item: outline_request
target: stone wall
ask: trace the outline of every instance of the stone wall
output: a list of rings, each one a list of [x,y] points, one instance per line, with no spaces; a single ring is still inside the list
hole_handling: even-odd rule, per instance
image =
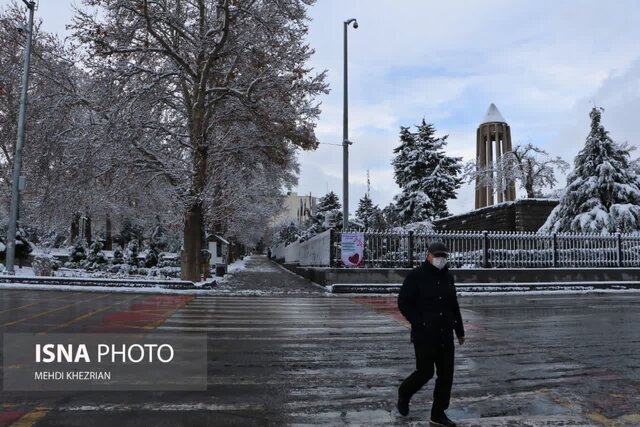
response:
[[[506,202],[474,210],[466,213],[452,216],[434,221],[435,229],[441,231],[537,231],[546,220],[548,216],[558,203],[556,199],[519,199],[515,201]]]

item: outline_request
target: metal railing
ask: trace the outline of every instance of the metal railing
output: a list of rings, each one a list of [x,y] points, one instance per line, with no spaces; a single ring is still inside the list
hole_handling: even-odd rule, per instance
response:
[[[448,246],[450,253],[449,259],[450,265],[455,268],[533,268],[556,267],[640,267],[640,234],[614,234],[605,236],[597,234],[558,233],[547,234],[531,232],[480,232],[456,231],[425,233],[397,233],[389,231],[365,231],[364,266],[370,268],[404,268],[417,266],[425,259],[429,243],[436,240],[444,242]],[[331,266],[340,267],[340,232],[332,234]]]

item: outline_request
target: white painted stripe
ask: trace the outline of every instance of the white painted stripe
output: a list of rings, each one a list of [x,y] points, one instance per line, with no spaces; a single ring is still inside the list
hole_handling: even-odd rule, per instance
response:
[[[296,332],[302,335],[313,333],[329,332],[334,333],[337,331],[344,333],[352,333],[356,335],[366,335],[376,333],[404,331],[407,330],[402,326],[381,326],[369,329],[365,331],[357,327],[330,328],[322,327],[306,327],[303,329],[299,327],[284,327],[278,326],[270,327],[211,327],[167,326],[166,323],[156,328],[156,330],[194,331],[227,332],[240,332],[244,331],[253,332],[278,331],[289,332]]]
[[[172,412],[177,411],[181,412],[186,411],[263,411],[267,409],[266,404],[254,404],[248,403],[226,404],[202,403],[191,403],[175,404],[164,402],[150,402],[142,404],[126,403],[118,403],[94,405],[89,404],[76,406],[65,406],[63,405],[58,408],[59,411],[92,411],[115,412],[158,411],[167,411]]]

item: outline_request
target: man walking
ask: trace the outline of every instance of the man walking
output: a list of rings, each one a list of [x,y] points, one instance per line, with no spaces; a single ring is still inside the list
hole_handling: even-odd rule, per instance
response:
[[[411,323],[411,339],[415,350],[416,370],[399,386],[397,408],[401,415],[406,416],[409,412],[409,404],[411,397],[425,385],[434,376],[434,364],[437,374],[431,412],[431,425],[455,427],[455,423],[446,416],[445,411],[449,405],[454,369],[454,349],[453,330],[461,346],[465,341],[463,324],[457,299],[454,279],[447,266],[448,248],[441,242],[435,242],[429,245],[426,261],[409,273],[403,283],[398,298],[398,306],[402,314]]]

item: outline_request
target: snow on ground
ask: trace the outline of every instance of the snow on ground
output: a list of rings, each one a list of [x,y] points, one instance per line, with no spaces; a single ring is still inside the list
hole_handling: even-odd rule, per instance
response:
[[[271,263],[253,263],[250,261],[257,261],[259,258],[259,256],[246,256],[241,260],[237,260],[233,263],[228,266],[228,272],[233,274],[234,273],[242,272],[250,270],[250,272],[268,272],[272,273],[280,271],[279,270],[278,266]],[[248,263],[251,264],[249,268]]]
[[[34,246],[31,255],[34,256],[40,255],[63,256],[69,256],[68,248],[41,248],[37,246]],[[107,251],[102,251],[105,252]]]
[[[17,266],[14,267],[15,275],[18,276],[35,276],[35,274],[32,268],[30,267],[24,267],[20,268]]]
[[[566,289],[564,290],[528,291],[524,290],[516,291],[479,291],[469,292],[463,291],[457,293],[458,297],[493,296],[532,295],[530,296],[553,295],[573,295],[604,294],[635,294],[640,293],[640,289],[635,290],[621,289],[589,289],[577,290]],[[336,293],[327,295],[335,297],[358,298],[365,296],[368,297],[395,298],[399,294],[395,293]]]
[[[326,290],[322,287],[313,285],[310,281],[294,274],[262,255],[253,255],[237,261],[228,267],[229,274],[225,276],[223,281],[219,281],[214,288],[214,292],[219,295],[248,296],[274,296],[291,295],[302,296],[325,294]]]
[[[458,290],[457,296],[487,296],[510,295],[548,295],[571,294],[597,294],[620,293],[640,293],[640,288],[632,289],[622,289],[619,282],[612,282],[611,287],[606,289],[600,289],[592,287],[595,282],[573,282],[564,284],[552,282],[535,283],[547,286],[554,286],[554,289],[540,290],[529,290],[525,283],[508,283],[477,284],[471,283],[460,284],[456,286],[463,286],[469,290],[462,291]],[[402,285],[398,283],[382,284],[377,283],[373,284],[336,284],[326,286],[327,291],[337,296],[355,297],[365,295],[371,296],[392,297],[397,296],[398,292],[382,293],[375,293],[375,288],[399,287]],[[342,286],[369,288],[373,292],[351,293],[333,293],[333,288],[335,285]]]

